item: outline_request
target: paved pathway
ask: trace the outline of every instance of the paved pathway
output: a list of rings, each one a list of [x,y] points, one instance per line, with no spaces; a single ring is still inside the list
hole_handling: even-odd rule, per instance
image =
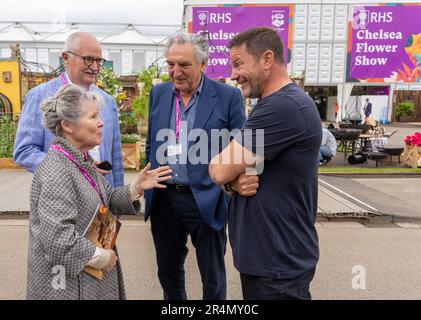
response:
[[[21,212],[29,212],[29,194],[32,176],[32,175],[24,171],[0,170],[0,212],[4,213]],[[358,202],[335,189],[331,184],[321,181],[319,184],[319,213],[336,213],[359,212],[372,212],[373,210],[363,204]],[[127,172],[125,176],[126,184],[132,181],[136,174],[132,172]]]
[[[313,299],[421,299],[421,273],[419,272],[421,263],[421,224],[388,224],[384,226],[365,226],[356,222],[320,222],[316,224],[320,242],[320,258],[311,288]],[[154,247],[149,225],[141,221],[123,220],[123,226],[118,240],[118,244],[128,299],[157,300],[162,299],[162,293],[156,273],[157,271]],[[26,287],[26,272],[28,237],[28,221],[24,219],[0,219],[0,299],[24,299]],[[193,246],[189,243],[190,251],[186,260],[186,290],[190,299],[201,299],[201,284]],[[228,245],[226,257],[228,299],[242,299],[239,275],[233,266],[231,249]],[[356,275],[361,275],[365,274],[365,289],[352,287]]]

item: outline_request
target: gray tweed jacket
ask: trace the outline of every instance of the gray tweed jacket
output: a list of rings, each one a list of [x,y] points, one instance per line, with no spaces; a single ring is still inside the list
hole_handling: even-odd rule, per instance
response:
[[[57,299],[61,300],[76,299],[107,299],[125,299],[125,292],[121,267],[119,260],[111,272],[105,274],[103,280],[98,280],[82,270],[95,253],[95,245],[82,236],[98,205],[101,201],[97,192],[83,176],[75,164],[58,151],[50,149],[45,158],[36,171],[33,178],[30,195],[29,242],[27,277],[27,299]],[[104,196],[107,205],[115,215],[130,214],[137,214],[140,208],[139,201],[131,202],[129,186],[112,189],[102,175],[98,173],[92,162],[92,157],[86,162],[83,154],[69,142],[62,138],[57,138],[52,142],[61,146],[76,158],[79,163],[84,167],[100,188]],[[59,278],[59,270],[65,270],[65,277]]]

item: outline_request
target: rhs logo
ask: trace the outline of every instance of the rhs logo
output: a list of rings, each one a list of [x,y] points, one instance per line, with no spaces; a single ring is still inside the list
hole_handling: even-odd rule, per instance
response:
[[[375,9],[369,10],[364,7],[354,7],[353,24],[353,29],[359,30],[363,30],[367,29],[368,25],[376,24],[381,23],[381,24],[390,23],[393,21],[393,11],[382,11],[385,7],[376,7]]]
[[[366,29],[369,23],[369,17],[370,11],[365,9],[366,8],[361,8],[357,9],[357,7],[354,12],[356,12],[353,19],[353,28],[356,29]]]
[[[282,29],[281,27],[285,24],[285,20],[284,19],[285,15],[284,15],[283,11],[272,11],[271,20],[272,20],[271,24],[277,29]]]

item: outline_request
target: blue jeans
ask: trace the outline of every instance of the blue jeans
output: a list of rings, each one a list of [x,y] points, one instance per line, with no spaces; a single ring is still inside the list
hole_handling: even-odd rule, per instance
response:
[[[321,146],[319,152],[319,157],[318,155],[319,162],[329,159],[333,156],[329,148],[330,147],[325,146]]]
[[[315,267],[300,277],[293,279],[275,279],[249,275],[241,273],[240,275],[243,295],[244,300],[311,300],[311,294],[309,288],[315,273]]]

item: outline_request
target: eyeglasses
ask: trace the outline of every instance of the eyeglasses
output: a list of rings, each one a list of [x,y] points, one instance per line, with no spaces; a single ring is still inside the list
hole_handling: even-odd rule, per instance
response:
[[[89,67],[95,62],[96,62],[99,67],[102,67],[106,61],[104,58],[96,58],[89,56],[83,56],[70,51],[68,51],[66,52],[79,57],[82,59],[83,59],[85,65]]]

